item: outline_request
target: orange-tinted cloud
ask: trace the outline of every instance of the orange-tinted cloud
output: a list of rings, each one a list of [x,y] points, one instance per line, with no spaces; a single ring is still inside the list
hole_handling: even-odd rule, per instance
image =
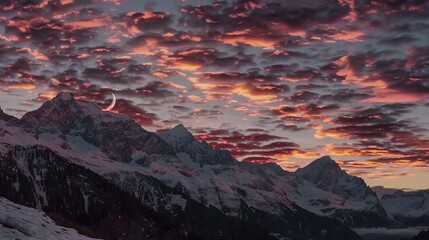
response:
[[[9,84],[8,88],[13,89],[14,89],[31,90],[36,88],[36,85],[32,83],[16,82],[13,83]]]

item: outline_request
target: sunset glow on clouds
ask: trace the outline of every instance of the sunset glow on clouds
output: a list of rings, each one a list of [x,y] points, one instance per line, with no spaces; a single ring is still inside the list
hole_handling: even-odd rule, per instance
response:
[[[61,91],[71,91],[76,98],[96,102],[106,108],[114,92],[119,99],[115,111],[129,115],[146,129],[154,131],[171,128],[182,122],[196,137],[217,147],[229,150],[240,160],[261,163],[275,161],[288,170],[294,170],[321,155],[330,155],[339,162],[344,169],[363,178],[371,185],[382,185],[394,187],[429,188],[429,42],[429,3],[420,0],[397,1],[335,0],[313,1],[308,0],[224,1],[183,0],[179,1],[147,1],[127,0],[119,1],[79,0],[37,1],[6,0],[0,2],[0,105],[5,112],[19,117],[27,111],[35,109]]]

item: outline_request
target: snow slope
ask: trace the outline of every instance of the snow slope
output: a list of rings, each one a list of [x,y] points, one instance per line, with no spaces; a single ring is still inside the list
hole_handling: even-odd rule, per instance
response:
[[[406,192],[399,190],[392,194],[388,194],[384,195],[381,199],[381,205],[385,208],[388,215],[389,219],[399,222],[406,225],[416,225],[411,222],[422,220],[415,224],[424,225],[429,225],[429,190],[423,190],[410,192]]]
[[[366,184],[363,179],[353,176],[348,175],[345,171],[341,169],[337,163],[328,156],[324,156],[312,162],[304,168],[301,168],[296,171],[297,174],[306,180],[315,184],[320,189],[333,193],[336,197],[332,199],[332,205],[337,205],[342,206],[345,208],[352,208],[356,210],[370,210],[379,203],[377,196]]]
[[[0,239],[5,240],[11,239],[12,240],[18,239],[25,240],[33,240],[37,239],[54,240],[60,239],[65,240],[77,240],[94,239],[79,234],[76,230],[69,228],[59,226],[43,212],[38,210],[14,203],[0,196]]]

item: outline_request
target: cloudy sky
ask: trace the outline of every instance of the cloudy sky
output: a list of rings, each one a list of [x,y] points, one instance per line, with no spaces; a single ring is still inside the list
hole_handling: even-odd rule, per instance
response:
[[[34,110],[61,91],[72,92],[76,98],[97,102],[104,108],[111,102],[111,91],[119,98],[114,111],[130,115],[147,130],[161,131],[182,123],[200,140],[204,140],[215,146],[230,150],[237,159],[261,163],[274,160],[287,170],[294,170],[322,155],[330,155],[348,172],[364,178],[368,184],[402,188],[429,188],[429,4],[424,0],[283,0],[252,1],[164,0],[152,1],[129,0],[1,0],[0,5],[0,105],[6,113],[19,117],[29,110]]]

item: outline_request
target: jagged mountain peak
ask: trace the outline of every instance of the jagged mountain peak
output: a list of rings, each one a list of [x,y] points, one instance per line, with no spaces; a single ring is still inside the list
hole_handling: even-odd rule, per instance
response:
[[[198,162],[202,164],[225,164],[229,165],[232,164],[236,164],[239,162],[227,151],[213,148],[211,145],[204,141],[200,142],[195,138],[192,134],[183,124],[180,124],[168,131],[160,134],[160,137],[168,143],[174,148],[177,153],[187,154],[193,161]]]
[[[132,161],[134,152],[143,151],[147,154],[163,154],[174,155],[174,150],[164,141],[155,134],[147,131],[134,121],[127,115],[114,113],[101,110],[97,103],[85,101],[76,100],[71,93],[62,92],[52,99],[43,103],[41,107],[36,110],[27,113],[20,119],[19,124],[25,131],[34,133],[37,138],[41,134],[58,134],[66,136],[80,137],[85,141],[97,147],[113,159],[127,162]]]
[[[68,92],[61,92],[57,94],[53,99],[64,100],[66,101],[75,100],[73,94]]]
[[[9,124],[14,126],[18,124],[19,119],[13,116],[11,116],[5,113],[1,108],[0,106],[0,120],[2,120]]]
[[[306,166],[297,170],[296,174],[306,180],[315,184],[319,188],[337,195],[342,202],[348,202],[357,208],[364,209],[374,215],[379,224],[384,224],[387,219],[386,211],[382,208],[376,195],[366,184],[361,178],[350,175],[339,166],[333,159],[328,156],[324,156],[312,162]],[[345,213],[340,211],[338,212],[333,212],[338,218],[347,221],[342,214]]]
[[[317,159],[312,162],[306,166],[302,168],[297,169],[296,172],[299,175],[312,179],[312,180],[319,179],[322,177],[321,175],[331,174],[344,172],[336,162],[329,156],[324,156],[322,157]]]
[[[30,128],[33,126],[38,126],[43,128],[56,129],[61,128],[78,119],[90,118],[95,123],[103,122],[132,121],[128,115],[118,114],[109,112],[105,112],[101,110],[97,103],[77,100],[74,97],[72,93],[64,92],[60,92],[59,94],[50,100],[43,103],[41,107],[33,111],[26,113],[21,119],[21,124],[25,127]]]
[[[310,167],[326,167],[331,169],[335,169],[341,171],[343,171],[342,170],[336,161],[334,160],[329,156],[324,156],[315,160],[307,166]]]
[[[104,118],[104,120],[111,120],[113,116],[118,119],[130,119],[128,115],[120,114],[109,112],[102,111],[101,107],[97,103],[93,102],[78,100],[75,99],[72,93],[66,92],[60,92],[52,99],[44,103],[50,103],[57,107],[66,105],[74,110],[75,113],[87,115],[92,116],[90,117]]]
[[[334,160],[328,155],[324,155],[326,156],[323,156],[315,160],[308,165],[314,164],[313,165],[317,164],[320,165],[324,165],[329,164],[338,166],[338,165],[335,160]]]
[[[194,138],[193,134],[182,124],[180,124],[176,126],[169,131],[164,134],[168,135],[182,138],[184,137],[188,138],[190,137]]]
[[[183,152],[187,152],[183,149],[187,149],[193,146],[200,145],[193,135],[183,124],[180,124],[169,130],[159,134],[159,136],[171,145],[177,150],[175,151]]]

